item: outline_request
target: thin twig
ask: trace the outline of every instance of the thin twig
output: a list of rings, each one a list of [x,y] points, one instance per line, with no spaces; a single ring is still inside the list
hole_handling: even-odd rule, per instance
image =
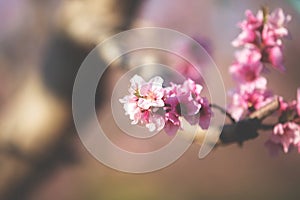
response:
[[[261,130],[272,130],[274,126],[273,124],[262,124],[262,121],[267,117],[271,115],[277,110],[279,109],[279,102],[278,98],[275,98],[275,99],[266,105],[250,114],[248,118],[243,119],[236,122],[230,114],[226,110],[219,106],[214,104],[211,105],[211,107],[216,108],[226,115],[231,120],[233,124],[228,124],[224,126],[220,135],[220,143],[224,144],[237,143],[242,144],[244,141],[256,138],[258,135],[258,131]]]
[[[218,105],[214,104],[210,104],[210,107],[218,109],[221,113],[225,114],[230,120],[232,123],[236,123],[236,121],[229,112],[228,113],[225,109]]]

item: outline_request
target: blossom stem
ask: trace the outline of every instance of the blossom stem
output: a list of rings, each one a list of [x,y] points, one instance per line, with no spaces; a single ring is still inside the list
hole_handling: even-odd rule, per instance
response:
[[[263,24],[267,24],[266,23],[268,19],[267,19],[269,11],[269,10],[267,6],[262,6],[261,11],[262,9],[263,15]]]
[[[232,115],[223,108],[221,106],[214,104],[210,104],[210,107],[217,109],[222,113],[226,115],[230,120],[232,123],[236,123],[235,119],[232,117]]]

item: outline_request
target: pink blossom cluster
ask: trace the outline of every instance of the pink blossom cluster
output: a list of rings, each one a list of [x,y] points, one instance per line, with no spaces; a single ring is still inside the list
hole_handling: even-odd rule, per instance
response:
[[[283,65],[282,42],[282,38],[288,35],[288,30],[283,26],[292,19],[289,15],[285,16],[281,8],[275,10],[270,14],[266,12],[266,9],[261,10],[255,15],[249,10],[245,11],[246,19],[237,25],[243,30],[232,43],[233,46],[238,47],[244,47],[235,53],[235,62],[230,67],[229,71],[233,78],[238,84],[237,88],[231,91],[230,95],[233,100],[229,106],[228,110],[232,115],[234,119],[238,121],[243,117],[267,104],[272,98],[272,93],[267,88],[267,79],[261,75],[265,70],[265,65],[263,64],[269,63],[275,68],[284,71],[285,69]]]
[[[290,15],[285,16],[281,8],[274,10],[271,14],[267,13],[266,9],[260,10],[255,16],[251,11],[247,10],[245,14],[247,18],[238,25],[243,30],[231,44],[236,47],[244,47],[235,53],[235,62],[230,66],[229,72],[237,83],[238,87],[231,92],[232,101],[228,109],[232,116],[237,121],[265,105],[271,100],[273,95],[267,88],[267,79],[261,75],[265,71],[265,64],[269,64],[280,71],[286,71],[283,62],[283,49],[282,38],[288,36],[288,30],[284,27],[291,19]],[[297,90],[297,101],[293,101],[289,103],[285,102],[282,97],[279,98],[280,102],[280,108],[278,112],[278,122],[275,124],[270,137],[265,144],[269,149],[271,154],[277,154],[281,149],[286,153],[290,152],[292,148],[297,148],[300,154],[300,89]]]
[[[282,8],[275,9],[272,13],[268,14],[266,8],[259,11],[256,16],[249,10],[245,11],[246,19],[237,25],[243,30],[238,36],[232,43],[234,47],[243,46],[250,49],[254,51],[260,52],[261,56],[261,61],[266,63],[270,63],[274,67],[282,71],[286,70],[285,69],[283,63],[282,42],[282,38],[288,36],[288,30],[284,27],[291,19],[291,15],[284,15]]]
[[[205,62],[206,60],[204,56],[208,56],[203,54],[198,45],[201,46],[210,56],[212,53],[210,41],[205,38],[199,37],[193,37],[194,42],[192,43],[189,41],[181,41],[176,45],[176,49],[179,53],[179,55],[186,56],[188,56],[188,58],[184,57],[179,61],[175,62],[177,63],[172,64],[176,70],[186,78],[192,79],[194,81],[199,84],[200,84],[204,83],[203,79],[201,75],[201,68],[199,67],[201,64],[201,67],[205,67]]]
[[[129,115],[130,120],[132,120],[132,124],[141,124],[146,126],[151,131],[159,131],[164,128],[165,132],[170,135],[174,135],[178,130],[182,128],[182,118],[186,119],[191,125],[200,125],[202,129],[207,129],[209,125],[212,112],[208,101],[206,98],[199,96],[202,90],[202,86],[189,79],[180,84],[171,83],[171,87],[163,87],[163,79],[157,76],[146,82],[142,77],[135,75],[130,80],[131,84],[129,91],[130,94],[119,100],[123,105],[126,115]]]
[[[269,149],[271,154],[276,155],[281,148],[286,153],[290,152],[292,148],[296,147],[300,154],[300,87],[297,92],[297,101],[293,101],[289,103],[285,102],[281,96],[280,99],[280,103],[279,118],[278,123],[274,126],[273,130],[269,139],[266,143],[266,145]]]

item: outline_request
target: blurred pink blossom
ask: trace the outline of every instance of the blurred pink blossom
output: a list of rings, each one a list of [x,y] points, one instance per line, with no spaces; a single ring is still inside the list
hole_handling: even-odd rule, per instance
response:
[[[279,97],[280,106],[279,111],[279,123],[275,125],[275,126],[269,140],[266,143],[267,148],[269,148],[271,154],[277,154],[280,148],[281,150],[281,147],[286,154],[290,151],[291,147],[297,147],[298,149],[299,154],[300,152],[300,117],[299,113],[300,101],[300,89],[298,89],[297,94],[297,100],[292,101],[288,103],[284,101],[282,97]]]
[[[288,15],[285,16],[283,11],[281,8],[277,8],[269,15],[268,19],[268,23],[267,25],[274,29],[275,34],[279,37],[283,37],[288,35],[288,30],[284,27],[290,20],[291,22],[291,17],[292,16]]]
[[[281,119],[281,121],[291,121],[300,118],[299,112],[300,104],[300,88],[298,88],[297,93],[297,100],[294,100],[288,103],[289,102],[284,101],[282,97],[279,97],[280,106],[279,110],[279,114]]]
[[[280,71],[285,71],[285,68],[283,64],[284,61],[283,56],[282,47],[280,46],[273,46],[275,47],[268,48],[267,47],[266,52],[268,56],[268,60],[272,66]]]
[[[238,83],[237,88],[231,93],[232,101],[229,107],[229,111],[236,120],[238,120],[245,114],[250,113],[258,109],[270,101],[272,94],[267,88],[267,80],[261,75],[264,70],[264,66],[263,63],[269,63],[275,68],[281,71],[285,70],[283,63],[284,62],[282,49],[283,49],[281,38],[288,35],[288,31],[284,26],[292,19],[289,15],[285,16],[282,9],[278,8],[271,13],[264,13],[263,9],[259,11],[256,16],[249,10],[245,11],[246,19],[239,24],[242,31],[238,37],[232,43],[233,46],[243,46],[243,49],[239,51],[235,54],[235,62],[230,67],[229,71],[232,76]]]
[[[233,78],[239,82],[243,83],[247,82],[251,82],[255,80],[259,77],[263,67],[262,63],[260,62],[261,56],[259,50],[255,48],[256,49],[244,49],[240,51],[236,52],[235,56],[236,58],[236,62],[231,66],[230,67],[229,71]]]
[[[256,49],[263,55],[260,59],[262,63],[263,62],[269,63],[275,68],[281,71],[285,70],[283,63],[284,59],[283,60],[282,43],[282,37],[288,36],[288,31],[285,26],[291,19],[290,15],[285,16],[281,8],[279,8],[270,13],[271,14],[265,13],[265,15],[261,9],[255,17],[251,11],[247,10],[245,14],[247,18],[238,25],[242,31],[238,36],[231,44],[236,47],[241,46],[245,48]]]
[[[265,54],[267,58],[264,62],[269,62],[272,66],[281,71],[284,71],[285,69],[283,62],[282,39],[281,41],[282,37],[288,36],[288,31],[286,27],[284,27],[291,19],[290,15],[285,16],[282,9],[280,7],[272,12],[272,13],[267,16],[267,21],[264,25],[262,33],[262,46],[266,49],[263,49]]]
[[[247,44],[255,43],[257,38],[258,33],[258,29],[262,26],[263,22],[263,14],[261,10],[259,11],[258,12],[256,16],[250,10],[246,10],[245,13],[246,19],[237,25],[242,29],[242,31],[238,36],[232,43],[232,45],[236,47],[241,46]]]
[[[279,148],[281,147],[285,153],[288,153],[290,150],[292,146],[297,147],[299,153],[300,151],[300,126],[297,124],[293,122],[287,122],[283,124],[281,123],[277,124],[274,128],[270,138],[269,141],[269,143],[277,144]]]
[[[248,114],[260,108],[268,103],[272,100],[272,94],[266,87],[266,79],[262,77],[260,77],[257,81],[241,85],[238,89],[234,90],[230,95],[232,99],[228,109],[234,119],[238,121],[243,115]]]
[[[206,60],[206,55],[203,54],[202,49],[200,51],[200,49],[197,45],[197,44],[201,46],[210,56],[212,52],[210,41],[206,39],[198,36],[193,38],[195,42],[196,43],[193,43],[185,41],[179,41],[175,48],[179,53],[179,55],[184,55],[186,60],[181,60],[175,63],[174,64],[174,68],[187,79],[191,79],[197,83],[199,84],[204,82],[201,74],[201,70],[200,66],[204,68]]]

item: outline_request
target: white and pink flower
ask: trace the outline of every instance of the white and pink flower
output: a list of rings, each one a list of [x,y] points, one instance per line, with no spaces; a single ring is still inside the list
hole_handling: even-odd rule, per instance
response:
[[[159,131],[164,128],[165,132],[170,135],[174,135],[181,128],[181,118],[185,118],[192,125],[198,124],[204,129],[208,128],[212,114],[212,112],[208,100],[200,96],[203,87],[190,79],[186,80],[183,84],[177,84],[171,83],[170,87],[162,88],[163,80],[161,77],[155,77],[147,82],[140,76],[136,75],[130,80],[131,84],[129,91],[130,94],[119,100],[123,105],[125,111],[125,115],[129,115],[130,120],[132,120],[132,124],[136,124],[140,123],[149,129],[149,131]]]
[[[143,109],[148,109],[151,107],[162,107],[164,106],[164,102],[162,99],[164,95],[164,91],[162,87],[163,81],[164,80],[160,77],[154,77],[148,82],[141,85],[139,92],[140,97],[138,101],[138,106],[142,108]]]
[[[156,77],[152,78],[148,83],[142,77],[135,75],[130,79],[131,85],[129,91],[130,94],[126,96],[119,100],[123,105],[125,111],[125,115],[129,115],[130,120],[132,120],[131,124],[136,124],[140,123],[146,126],[150,131],[161,130],[164,126],[164,122],[163,117],[155,113],[156,109],[164,106],[163,95],[164,97],[164,91],[162,87],[163,79],[160,77]]]

